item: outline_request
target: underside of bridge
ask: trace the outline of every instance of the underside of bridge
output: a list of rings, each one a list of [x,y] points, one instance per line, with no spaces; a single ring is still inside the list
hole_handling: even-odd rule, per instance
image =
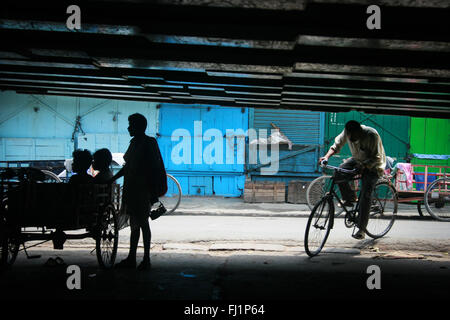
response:
[[[71,16],[66,9],[73,3],[62,1],[2,1],[0,12],[0,89],[26,93],[189,104],[201,104],[243,107],[297,109],[338,112],[356,110],[370,113],[393,114],[425,117],[450,118],[450,2],[446,0],[286,0],[282,1],[256,0],[159,0],[153,1],[98,0],[94,1],[79,1],[81,29],[69,29],[67,23]],[[371,15],[366,9],[375,3],[380,9],[380,29],[369,29],[366,24]]]

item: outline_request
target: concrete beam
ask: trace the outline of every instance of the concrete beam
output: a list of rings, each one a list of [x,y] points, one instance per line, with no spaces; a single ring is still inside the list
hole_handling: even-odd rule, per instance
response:
[[[378,39],[356,38],[332,37],[318,36],[304,35],[300,35],[296,41],[298,45],[313,46],[343,47],[354,48],[364,48],[377,49],[398,50],[425,51],[450,52],[450,43],[446,42],[430,41],[395,40],[393,39]]]
[[[450,8],[450,2],[447,0],[309,0],[308,3],[331,4],[340,4],[365,5],[369,6],[370,5],[388,6],[397,7],[407,7],[430,8]]]
[[[226,0],[228,1],[220,0],[156,0],[155,2],[159,4],[176,5],[198,6],[209,7],[216,7],[239,8],[259,9],[276,10],[304,10],[307,0],[280,0],[276,1],[272,0]]]
[[[296,63],[294,67],[294,71],[309,72],[327,72],[344,73],[380,75],[408,76],[409,77],[427,77],[450,78],[450,70],[446,69],[426,69],[416,68],[394,67],[383,67],[373,66],[351,65],[327,64],[313,63]],[[428,81],[425,79],[413,79],[409,80],[407,79],[401,80],[399,79],[394,81],[414,82],[418,83],[422,81]],[[387,81],[387,77],[383,77],[380,81]],[[350,78],[357,78],[354,76],[347,76]]]

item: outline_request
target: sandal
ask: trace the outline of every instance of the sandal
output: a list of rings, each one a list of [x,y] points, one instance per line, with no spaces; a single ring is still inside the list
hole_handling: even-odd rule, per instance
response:
[[[61,266],[65,266],[66,264],[62,258],[58,257],[55,258],[56,265]]]
[[[66,264],[63,259],[59,257],[53,258],[52,257],[48,259],[44,265],[44,266],[48,267],[65,266]]]
[[[52,267],[56,266],[56,262],[54,258],[50,258],[45,262],[44,266],[48,267]]]

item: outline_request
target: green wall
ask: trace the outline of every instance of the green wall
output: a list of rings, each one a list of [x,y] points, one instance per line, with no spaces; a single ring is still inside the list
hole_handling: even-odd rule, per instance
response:
[[[325,121],[325,149],[324,154],[334,142],[334,138],[341,133],[344,128],[346,122],[350,120],[355,120],[365,125],[372,127],[378,131],[382,139],[386,155],[392,157],[397,160],[402,161],[406,158],[410,150],[409,149],[411,129],[410,124],[410,117],[404,116],[380,115],[367,114],[355,111],[340,113],[327,113]],[[342,160],[351,156],[351,154],[347,145],[342,149],[340,154],[335,156],[329,161],[334,165],[340,164]]]
[[[411,118],[411,153],[427,154],[450,155],[450,119],[412,118]],[[450,160],[441,160],[419,159],[413,158],[411,162],[415,164],[442,165],[450,166]]]

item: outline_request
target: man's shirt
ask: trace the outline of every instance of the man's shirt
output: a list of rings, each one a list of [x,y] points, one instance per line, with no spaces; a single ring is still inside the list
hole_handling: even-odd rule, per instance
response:
[[[363,132],[362,137],[357,141],[353,142],[349,139],[345,129],[335,138],[335,143],[330,147],[337,153],[339,153],[343,146],[348,143],[351,152],[354,159],[361,162],[364,166],[366,168],[370,170],[376,170],[379,176],[383,176],[386,165],[386,157],[381,138],[376,130],[367,126],[361,125]]]

